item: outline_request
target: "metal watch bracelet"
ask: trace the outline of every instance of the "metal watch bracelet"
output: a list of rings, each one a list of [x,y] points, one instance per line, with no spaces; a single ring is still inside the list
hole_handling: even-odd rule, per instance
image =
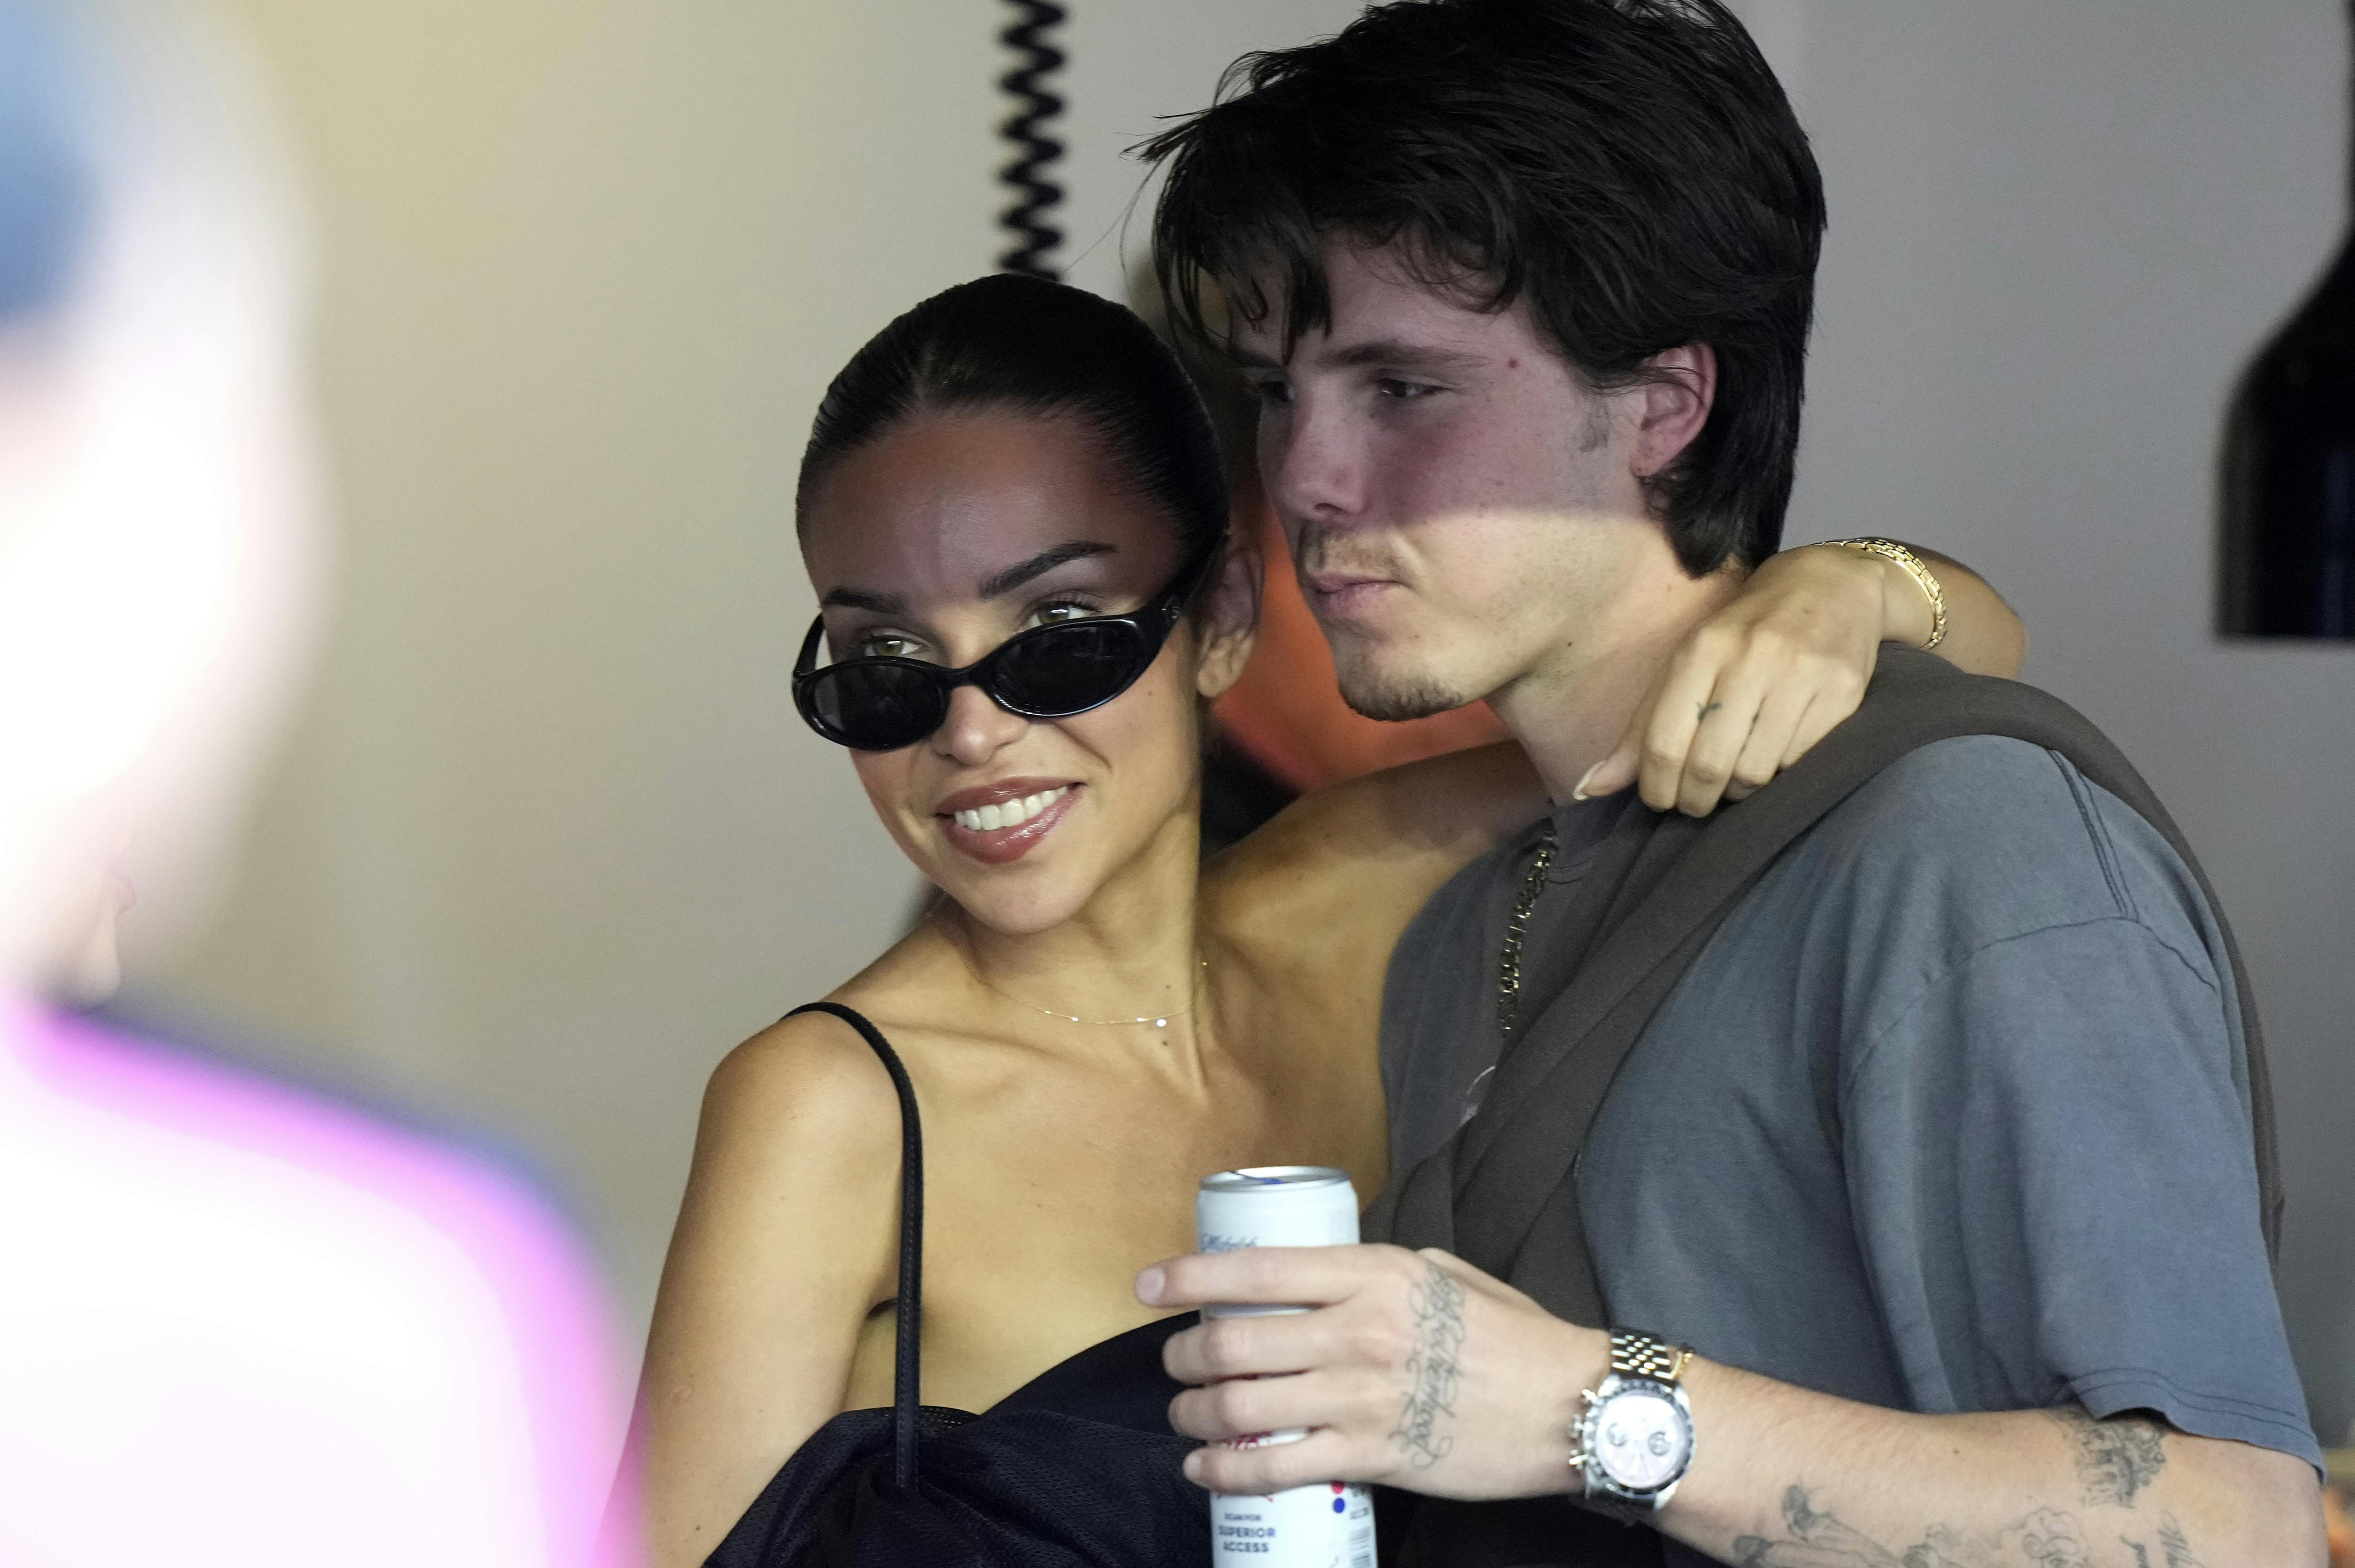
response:
[[[1689,1402],[1678,1382],[1693,1353],[1689,1347],[1670,1345],[1648,1334],[1625,1330],[1613,1331],[1608,1372],[1597,1389],[1582,1392],[1580,1413],[1571,1425],[1571,1467],[1582,1476],[1585,1506],[1627,1522],[1647,1520],[1666,1506],[1689,1467],[1695,1442]]]

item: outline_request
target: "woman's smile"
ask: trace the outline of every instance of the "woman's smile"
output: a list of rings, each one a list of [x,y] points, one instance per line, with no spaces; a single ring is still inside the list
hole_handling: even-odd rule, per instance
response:
[[[959,852],[986,864],[1005,864],[1018,860],[1046,838],[1063,819],[1082,786],[1069,780],[1025,778],[960,790],[937,803],[932,814],[947,842]]]

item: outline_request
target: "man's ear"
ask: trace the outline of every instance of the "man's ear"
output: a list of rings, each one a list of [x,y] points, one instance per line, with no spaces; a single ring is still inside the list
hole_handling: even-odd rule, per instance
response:
[[[1231,532],[1220,561],[1205,588],[1195,614],[1199,650],[1195,683],[1204,700],[1216,700],[1240,679],[1255,642],[1263,579],[1263,564],[1252,535],[1246,531]]]
[[[1636,477],[1646,481],[1667,469],[1700,432],[1712,408],[1717,378],[1717,362],[1712,346],[1705,343],[1693,343],[1668,350],[1646,361],[1646,377],[1634,388],[1637,418],[1636,439],[1631,459]]]

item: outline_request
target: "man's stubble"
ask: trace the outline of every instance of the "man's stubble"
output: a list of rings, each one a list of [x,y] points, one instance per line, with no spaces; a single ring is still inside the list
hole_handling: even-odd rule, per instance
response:
[[[1347,705],[1362,716],[1380,722],[1408,722],[1465,706],[1484,695],[1431,668],[1433,661],[1412,652],[1385,649],[1380,641],[1329,625],[1320,625],[1330,651],[1340,693]],[[1329,534],[1312,526],[1294,539],[1294,569],[1304,583],[1315,571],[1335,569],[1380,577],[1391,570],[1393,562],[1380,552],[1369,553],[1346,534]]]
[[[1467,705],[1480,694],[1461,692],[1424,671],[1386,672],[1371,667],[1369,662],[1348,652],[1329,634],[1341,695],[1348,706],[1362,716],[1382,722],[1402,722],[1423,718]]]

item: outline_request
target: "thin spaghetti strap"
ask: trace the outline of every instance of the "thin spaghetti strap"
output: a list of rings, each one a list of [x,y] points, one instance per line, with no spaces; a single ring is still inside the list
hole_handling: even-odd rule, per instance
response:
[[[821,1001],[794,1009],[786,1018],[815,1012],[833,1015],[854,1028],[878,1054],[890,1077],[899,1099],[902,1136],[900,1239],[899,1246],[895,1351],[893,1480],[902,1489],[917,1485],[920,1392],[921,1278],[922,1245],[922,1176],[921,1124],[911,1083],[897,1054],[875,1025],[855,1009]]]

